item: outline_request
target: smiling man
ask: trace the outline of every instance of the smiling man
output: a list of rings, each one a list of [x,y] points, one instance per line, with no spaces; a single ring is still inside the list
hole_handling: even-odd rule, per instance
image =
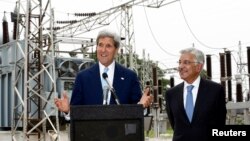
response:
[[[211,133],[211,129],[216,127],[220,127],[225,125],[226,117],[226,110],[225,93],[223,87],[219,84],[212,81],[201,78],[200,75],[204,65],[204,54],[199,50],[195,48],[188,48],[180,51],[181,55],[179,61],[179,76],[185,81],[166,91],[165,100],[166,98],[166,109],[168,114],[168,118],[172,127],[174,131],[173,136],[173,141],[207,141],[208,137]]]
[[[115,61],[119,49],[120,43],[120,38],[117,34],[107,30],[102,30],[104,31],[100,31],[97,37],[96,42],[97,57],[98,61],[95,65],[78,73],[77,77],[76,77],[71,99],[70,103],[66,92],[62,93],[62,99],[55,98],[55,103],[59,110],[60,111],[66,113],[66,114],[70,112],[70,105],[90,105],[117,104],[116,97],[111,93],[112,91],[105,92],[107,88],[105,90],[105,83],[110,82],[110,84],[114,89],[119,100],[120,104],[142,104],[144,108],[149,107],[153,99],[152,95],[148,95],[150,89],[145,89],[144,94],[142,94],[139,80],[135,72],[129,69],[122,66]],[[104,81],[102,76],[105,72],[108,80]]]

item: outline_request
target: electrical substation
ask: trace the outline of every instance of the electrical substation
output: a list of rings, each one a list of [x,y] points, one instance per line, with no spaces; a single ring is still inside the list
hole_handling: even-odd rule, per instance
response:
[[[166,132],[170,125],[168,125],[167,115],[165,111],[164,92],[168,87],[164,85],[162,79],[165,74],[170,75],[177,72],[177,68],[173,68],[164,70],[160,70],[156,62],[151,61],[149,56],[143,51],[143,58],[139,64],[136,53],[134,49],[135,43],[132,7],[136,5],[142,5],[149,8],[160,8],[175,2],[176,0],[171,1],[167,0],[132,0],[120,5],[100,12],[82,13],[74,13],[79,18],[76,20],[55,21],[54,10],[51,6],[51,0],[43,0],[35,1],[27,0],[23,1],[19,0],[13,7],[14,11],[9,15],[5,14],[3,18],[3,41],[0,47],[0,126],[1,130],[10,130],[12,141],[21,140],[26,141],[35,136],[36,140],[46,140],[48,131],[54,135],[51,139],[61,141],[62,139],[60,135],[61,130],[66,130],[68,124],[64,120],[63,114],[58,111],[54,104],[54,97],[61,97],[61,92],[65,90],[71,94],[76,74],[80,71],[92,66],[96,62],[95,47],[95,37],[81,38],[85,34],[109,25],[116,17],[120,17],[120,25],[121,47],[117,60],[117,62],[135,71],[139,76],[143,88],[149,86],[154,96],[154,101],[151,108],[145,112],[145,132],[153,130],[155,138]],[[231,52],[225,49],[225,52],[219,54],[221,84],[225,87],[228,114],[227,117],[227,124],[250,124],[250,96],[249,92],[250,84],[250,67],[248,64],[250,61],[250,47],[247,47],[247,53],[242,53],[240,49],[242,48],[239,42],[239,54],[247,56],[247,62],[241,60],[237,64],[237,70],[238,74],[232,74]],[[210,54],[206,55],[206,63],[207,79],[213,80],[212,71],[213,62]],[[13,24],[13,33],[10,35],[8,24],[5,16],[11,16],[11,21]],[[175,82],[174,77],[171,77],[169,87],[175,86]],[[236,101],[231,97],[236,94]],[[78,47],[72,49],[73,45]]]

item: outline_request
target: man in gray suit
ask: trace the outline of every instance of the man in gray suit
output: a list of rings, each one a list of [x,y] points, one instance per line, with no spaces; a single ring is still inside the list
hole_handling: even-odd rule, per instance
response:
[[[167,90],[165,97],[166,101],[166,108],[168,116],[171,126],[174,130],[173,137],[173,141],[207,141],[209,136],[211,136],[211,129],[213,128],[220,127],[225,125],[227,111],[226,110],[225,93],[223,87],[219,84],[215,82],[201,78],[200,74],[203,68],[204,64],[204,54],[199,50],[195,48],[188,48],[180,51],[181,55],[179,61],[179,75],[184,81],[176,86]],[[188,87],[193,87],[189,90],[188,92]]]

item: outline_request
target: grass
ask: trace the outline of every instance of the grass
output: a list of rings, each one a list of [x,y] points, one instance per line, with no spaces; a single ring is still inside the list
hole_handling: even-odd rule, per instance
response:
[[[149,130],[147,133],[145,130],[145,137],[147,137],[151,138],[155,137],[154,130]],[[167,136],[172,136],[173,134],[173,130],[171,129],[167,129],[166,133],[161,133],[164,135],[165,134]]]

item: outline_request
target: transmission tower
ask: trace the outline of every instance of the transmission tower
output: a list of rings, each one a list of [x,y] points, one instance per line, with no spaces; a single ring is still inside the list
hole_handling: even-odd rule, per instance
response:
[[[18,0],[16,7],[16,13],[13,14],[17,22],[17,33],[14,66],[14,74],[15,74],[13,82],[14,89],[13,108],[12,139],[13,141],[20,140],[17,136],[17,131],[21,128],[23,132],[22,140],[26,141],[35,137],[37,141],[46,140],[46,133],[49,127],[57,135],[59,130],[58,113],[56,108],[54,107],[53,100],[56,95],[55,72],[53,37],[53,13],[51,7],[51,0],[30,0],[22,1]],[[53,114],[56,117],[53,122],[51,118],[50,118]],[[51,27],[45,30],[44,26]]]
[[[242,99],[240,100],[243,100],[243,95],[244,91],[246,93],[249,93],[247,92],[249,88],[247,87],[249,82],[247,82],[247,78],[250,77],[246,74],[248,74],[246,69],[248,65],[245,59],[244,61],[243,59],[245,56],[242,52],[242,48],[241,41],[239,41],[238,45],[239,49],[238,54],[237,69],[237,73],[235,77],[236,79],[236,84],[241,85],[242,89],[241,95],[239,94],[238,96],[236,93],[236,97],[240,98],[241,97]]]
[[[135,54],[135,43],[133,19],[132,7],[137,5],[138,6],[143,6],[153,8],[159,8],[163,6],[168,5],[172,3],[179,1],[177,0],[131,0],[122,4],[103,11],[95,13],[94,15],[85,17],[85,18],[79,20],[75,20],[75,22],[61,27],[57,27],[57,31],[55,33],[57,37],[77,37],[85,33],[95,29],[100,28],[104,26],[111,25],[109,24],[115,20],[118,16],[121,16],[121,23],[120,34],[123,39],[121,43],[121,48],[120,55],[118,61],[125,66],[137,72],[137,62]]]
[[[149,85],[153,82],[150,81],[152,77],[152,68],[151,70],[152,63],[150,61],[149,55],[148,53],[148,58],[146,61],[145,53],[145,49],[143,49],[143,60],[141,66],[141,75],[142,73],[141,78],[142,88],[145,88],[147,86],[151,86]]]
[[[145,6],[157,8],[179,0],[175,0],[170,2],[166,0],[132,0],[121,5],[95,14],[74,22],[62,27],[54,27],[53,23],[54,19],[53,12],[51,8],[51,0],[19,0],[17,3],[15,16],[17,25],[16,34],[16,43],[14,64],[14,71],[13,84],[14,90],[13,95],[13,107],[12,140],[16,141],[18,138],[16,132],[21,128],[23,132],[22,140],[30,140],[32,136],[37,137],[37,140],[46,140],[46,134],[48,127],[55,133],[58,140],[60,140],[59,131],[58,112],[53,103],[54,97],[57,97],[56,89],[55,68],[54,34],[57,37],[77,37],[84,33],[100,27],[107,26],[122,12],[122,24],[121,34],[125,39],[123,46],[129,56],[129,68],[137,70],[135,57],[134,54],[134,36],[132,12],[131,6],[148,2],[142,6]],[[50,118],[55,116],[55,119]]]
[[[125,52],[125,55],[123,55],[124,63],[123,65],[130,68],[130,69],[136,71],[138,74],[136,64],[137,61],[136,60],[134,48],[135,47],[134,30],[133,16],[132,7],[131,5],[125,5],[121,7],[122,11],[121,12],[121,27],[120,31],[121,37],[125,38],[124,41],[121,42],[122,48]],[[127,58],[129,59],[129,63],[127,62]]]

